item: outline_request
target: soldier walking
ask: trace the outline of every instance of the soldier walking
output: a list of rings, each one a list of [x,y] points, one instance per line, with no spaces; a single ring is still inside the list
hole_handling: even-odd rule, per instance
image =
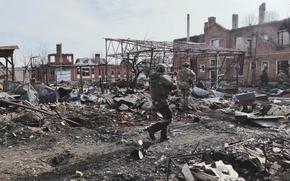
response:
[[[189,64],[190,63],[186,62],[182,64],[182,66],[181,70],[180,70],[178,75],[179,79],[179,88],[181,92],[183,101],[183,110],[187,110],[188,108],[188,100],[193,84],[196,79],[196,75],[195,75],[194,71],[193,71],[189,68]]]
[[[172,120],[172,112],[170,109],[167,101],[169,93],[174,89],[176,88],[175,84],[171,81],[169,77],[165,75],[165,70],[166,66],[163,64],[158,64],[156,67],[156,72],[150,75],[150,79],[149,82],[151,98],[152,98],[153,108],[154,109],[162,114],[163,118],[163,120],[156,123],[152,125],[145,129],[149,132],[149,135],[152,140],[156,140],[155,135],[156,132],[161,131],[160,138],[160,142],[162,142],[168,140],[167,133],[168,126]]]

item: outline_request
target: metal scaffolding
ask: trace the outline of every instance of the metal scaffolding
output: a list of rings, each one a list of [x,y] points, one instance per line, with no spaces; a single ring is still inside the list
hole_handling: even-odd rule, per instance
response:
[[[198,70],[198,60],[202,58],[216,58],[215,64],[216,78],[216,86],[218,86],[219,78],[219,72],[221,68],[224,64],[226,57],[233,57],[233,64],[238,64],[238,61],[244,60],[245,51],[230,48],[226,48],[209,46],[204,43],[197,43],[182,41],[176,41],[172,42],[164,41],[163,42],[159,41],[135,40],[129,39],[119,39],[105,38],[106,50],[106,57],[107,63],[115,60],[115,63],[119,63],[125,60],[140,59],[146,60],[150,67],[150,68],[154,67],[154,59],[157,57],[162,57],[162,62],[167,63],[172,61],[174,56],[177,56],[183,60],[186,61],[190,60],[193,69]],[[236,79],[238,79],[238,70],[237,73]],[[218,65],[223,65],[219,68]],[[219,60],[222,59],[222,62]]]
[[[16,45],[12,45],[14,46],[0,46],[0,71],[2,75],[1,78],[5,78],[5,80],[9,80],[9,79],[13,81],[15,80],[15,67],[13,58],[13,54],[15,49],[18,49],[18,46]]]

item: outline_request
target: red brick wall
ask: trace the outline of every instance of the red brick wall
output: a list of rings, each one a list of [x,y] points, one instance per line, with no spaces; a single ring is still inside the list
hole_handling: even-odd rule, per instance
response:
[[[126,79],[127,74],[126,67],[122,65],[114,65],[108,64],[110,65],[97,65],[94,70],[95,76],[98,79],[102,77],[104,79],[105,79],[106,71],[107,68],[107,78],[112,81],[119,79]]]
[[[278,31],[281,29],[283,21],[277,21],[260,25],[244,27],[232,30],[227,30],[215,22],[215,18],[210,17],[208,21],[204,25],[204,39],[206,44],[210,46],[210,40],[217,37],[220,41],[220,46],[227,48],[236,48],[236,38],[239,37],[249,38],[253,38],[255,34],[253,33],[259,32],[257,45],[256,52],[256,80],[258,80],[261,74],[262,66],[263,61],[269,62],[268,73],[270,81],[277,81],[277,61],[290,60],[290,47],[281,47],[277,46],[278,35]],[[252,58],[246,55],[244,62],[243,71],[243,75],[239,78],[247,83],[251,81],[252,72],[250,63]],[[186,59],[182,57],[174,55],[174,62],[173,64],[176,71]],[[228,72],[231,74],[235,73],[232,66],[230,62],[232,60],[228,60],[226,64],[231,67],[224,67],[221,73]],[[198,72],[198,78],[201,79],[207,80],[209,76],[208,69],[204,72]],[[210,58],[208,59],[198,59],[198,68],[201,64],[205,64],[207,68],[210,62]],[[261,37],[265,33],[269,38],[269,42]],[[251,51],[253,52],[255,51],[254,46]]]

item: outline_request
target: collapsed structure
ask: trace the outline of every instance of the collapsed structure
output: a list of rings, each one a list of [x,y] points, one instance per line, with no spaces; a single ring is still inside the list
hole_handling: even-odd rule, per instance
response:
[[[141,180],[175,180],[192,181],[197,180],[206,181],[210,180],[223,181],[290,180],[290,149],[289,145],[290,131],[289,123],[290,91],[288,84],[282,84],[277,87],[266,85],[260,88],[239,86],[245,75],[259,74],[260,62],[271,71],[273,60],[269,58],[269,64],[263,63],[263,57],[278,57],[282,59],[288,56],[288,47],[269,49],[267,56],[259,54],[261,46],[269,45],[270,41],[262,41],[260,33],[264,28],[280,22],[263,23],[265,4],[260,7],[259,25],[238,29],[238,16],[233,14],[233,30],[227,30],[218,24],[213,16],[205,24],[205,35],[190,37],[190,41],[181,39],[171,42],[105,38],[106,46],[106,56],[103,60],[98,53],[92,58],[75,58],[72,53],[62,53],[62,44],[57,44],[56,53],[49,54],[47,63],[35,56],[30,58],[29,67],[25,66],[25,73],[30,71],[32,81],[14,82],[13,52],[17,47],[0,47],[0,58],[4,56],[5,62],[0,64],[4,68],[2,77],[7,84],[4,91],[0,92],[0,150],[1,154],[0,171],[0,180]],[[188,111],[183,109],[181,96],[178,90],[170,92],[168,103],[174,118],[169,129],[169,140],[161,143],[149,139],[145,127],[162,119],[162,115],[153,110],[147,79],[158,63],[168,64],[167,74],[175,74],[182,62],[189,62],[192,69],[196,71],[199,80],[211,80],[212,86],[199,82],[190,89],[190,97],[188,101]],[[256,52],[254,56],[247,49],[247,35],[254,38]],[[254,34],[243,34],[249,29],[262,30]],[[111,83],[124,80],[127,84],[111,84],[105,87],[103,83]],[[222,81],[230,83],[229,89],[219,86]],[[286,74],[288,70],[285,61],[280,67]],[[285,43],[283,36],[289,36],[282,31],[281,41]],[[245,73],[251,64],[253,68],[249,73]],[[276,25],[272,30],[277,30]]]
[[[218,87],[218,83],[223,79],[218,76],[222,70],[227,70],[225,66],[218,66],[220,65],[224,65],[225,60],[232,65],[236,65],[237,69],[236,73],[234,74],[231,72],[224,72],[223,77],[231,77],[227,74],[232,73],[231,75],[234,79],[232,80],[238,80],[238,75],[244,63],[244,56],[245,52],[242,50],[235,49],[210,46],[203,43],[195,43],[182,41],[170,42],[147,41],[141,40],[119,39],[114,39],[106,38],[106,56],[110,59],[116,59],[121,61],[121,62],[129,64],[129,68],[133,71],[136,80],[142,71],[147,71],[147,76],[148,76],[157,63],[166,63],[170,69],[169,71],[172,72],[176,70],[176,57],[179,57],[181,61],[185,61],[190,60],[192,69],[196,70],[196,68],[204,58],[209,57],[213,58],[216,61],[213,64],[213,72],[212,76],[213,80],[216,84],[216,87]],[[173,56],[174,56],[173,62],[171,61]],[[231,59],[225,59],[229,57]]]
[[[17,45],[14,45],[10,46],[0,46],[0,58],[1,62],[0,63],[1,68],[0,70],[1,72],[0,77],[1,79],[10,80],[14,81],[15,79],[15,67],[13,54],[14,54],[15,49],[18,49],[18,47]],[[4,62],[3,64],[3,60],[4,58]]]

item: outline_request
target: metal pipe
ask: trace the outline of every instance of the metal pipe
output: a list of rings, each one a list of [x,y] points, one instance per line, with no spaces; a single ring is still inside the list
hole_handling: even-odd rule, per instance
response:
[[[9,101],[1,99],[0,100],[0,104],[6,104],[15,106],[20,107],[34,111],[42,113],[49,116],[54,116],[53,114],[45,111],[41,110],[25,105]],[[80,126],[82,125],[76,122],[66,118],[63,118],[59,117],[62,119],[68,122],[72,123],[76,125]]]

